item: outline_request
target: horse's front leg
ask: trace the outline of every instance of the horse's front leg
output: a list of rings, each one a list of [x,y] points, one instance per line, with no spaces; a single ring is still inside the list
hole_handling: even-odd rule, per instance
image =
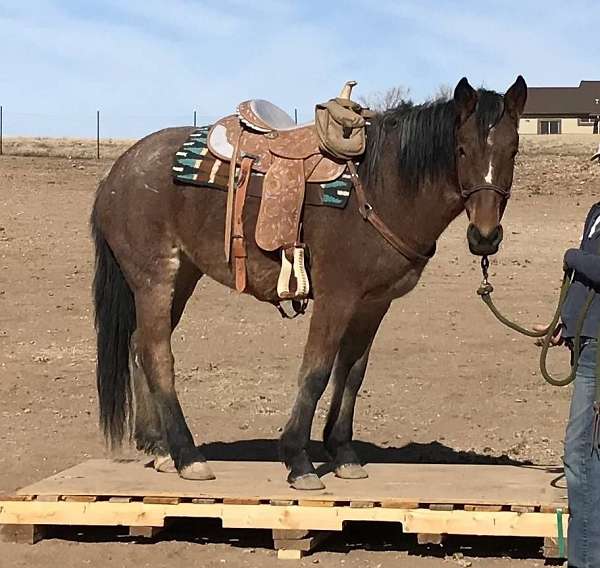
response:
[[[331,457],[336,476],[347,479],[362,479],[368,476],[352,446],[354,413],[357,395],[364,379],[373,340],[383,318],[389,307],[389,303],[362,305],[353,317],[343,337],[335,363],[332,375],[334,390],[323,437],[327,449]]]
[[[285,427],[280,442],[282,458],[289,471],[288,481],[294,489],[309,490],[323,489],[324,485],[319,478],[306,450],[309,440],[316,406],[327,385],[341,340],[351,319],[356,300],[337,297],[321,297],[315,301],[309,332],[298,380],[299,388],[289,421]]]

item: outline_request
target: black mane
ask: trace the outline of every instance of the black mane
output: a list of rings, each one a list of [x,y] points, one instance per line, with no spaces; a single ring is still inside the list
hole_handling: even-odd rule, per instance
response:
[[[373,118],[367,132],[367,146],[364,163],[364,174],[367,184],[375,183],[379,174],[379,166],[384,153],[393,152],[401,178],[405,181],[409,189],[416,191],[425,181],[435,181],[456,171],[455,156],[455,133],[457,117],[454,100],[442,99],[420,105],[404,103],[397,107],[378,114]],[[479,99],[475,112],[479,135],[483,141],[492,127],[498,122],[504,111],[503,96],[495,92],[479,89]]]

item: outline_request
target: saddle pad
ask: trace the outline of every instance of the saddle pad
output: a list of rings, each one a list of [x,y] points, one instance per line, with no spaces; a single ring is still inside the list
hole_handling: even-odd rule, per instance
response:
[[[193,186],[205,188],[210,188],[226,192],[228,180],[229,164],[221,161],[209,152],[207,144],[208,135],[211,125],[201,127],[192,132],[187,140],[175,154],[172,169],[172,174],[174,182],[179,185]],[[338,208],[344,208],[348,201],[352,187],[352,181],[348,172],[344,172],[338,179],[325,183],[307,183],[306,188],[306,204],[313,206],[326,206]],[[264,179],[264,175],[258,172],[253,172],[248,191],[250,197],[258,198],[262,197],[262,183]],[[240,168],[236,168],[236,176]]]

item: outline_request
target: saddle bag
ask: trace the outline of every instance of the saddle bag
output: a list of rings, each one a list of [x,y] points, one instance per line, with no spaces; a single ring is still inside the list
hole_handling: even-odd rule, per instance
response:
[[[366,122],[361,105],[347,98],[336,97],[327,102],[316,105],[315,118],[315,127],[321,150],[334,157],[344,160],[352,159],[360,156],[364,153],[366,146]]]

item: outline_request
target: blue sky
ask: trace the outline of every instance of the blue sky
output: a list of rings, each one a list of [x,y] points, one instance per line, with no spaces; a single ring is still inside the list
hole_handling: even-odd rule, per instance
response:
[[[473,84],[504,91],[520,72],[531,85],[576,85],[582,79],[600,79],[597,0],[519,0],[405,0],[351,0],[337,2],[256,0],[223,0],[216,2],[197,0],[0,0],[0,102],[3,106],[5,135],[95,136],[95,109],[101,110],[103,137],[137,137],[168,125],[190,124],[194,108],[202,124],[231,111],[244,98],[268,98],[291,112],[298,107],[300,120],[310,120],[314,103],[334,96],[347,79],[358,79],[360,95],[399,85],[409,87],[414,100],[426,99],[441,84],[454,84],[465,74]]]

